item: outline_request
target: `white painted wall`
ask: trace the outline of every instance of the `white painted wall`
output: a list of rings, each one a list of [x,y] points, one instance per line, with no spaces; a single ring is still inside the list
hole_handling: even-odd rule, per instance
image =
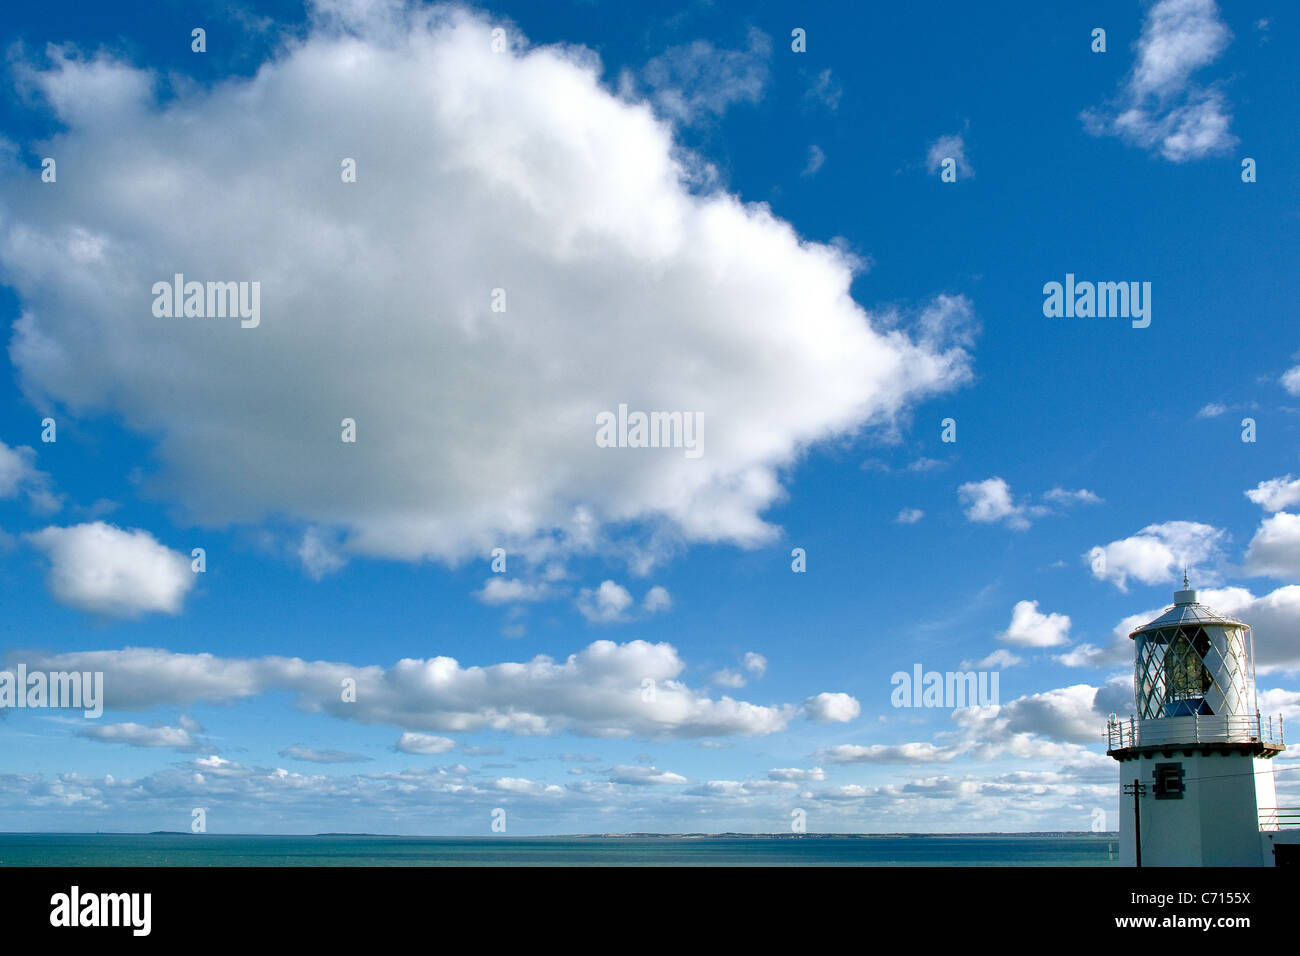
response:
[[[1265,806],[1276,805],[1271,770],[1270,762],[1242,754],[1185,753],[1175,750],[1170,758],[1159,753],[1120,763],[1120,785],[1131,784],[1136,777],[1146,788],[1146,794],[1140,798],[1143,866],[1259,866],[1273,861],[1264,859],[1259,828],[1260,788]],[[1181,762],[1186,789],[1181,800],[1157,800],[1154,795],[1155,765],[1168,762]],[[1133,797],[1120,796],[1120,860],[1125,865],[1134,865]]]

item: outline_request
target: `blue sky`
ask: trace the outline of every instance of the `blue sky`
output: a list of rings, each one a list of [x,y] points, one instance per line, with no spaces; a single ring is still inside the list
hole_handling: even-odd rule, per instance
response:
[[[1300,717],[1300,417],[1300,342],[1296,342],[1295,18],[1285,4],[1168,0],[1056,11],[1029,4],[876,10],[692,3],[670,15],[645,5],[589,3],[452,8],[337,1],[307,5],[142,5],[130,19],[75,2],[5,10],[7,94],[0,102],[0,303],[9,342],[0,387],[0,628],[5,667],[104,670],[107,708],[98,720],[65,710],[0,711],[0,830],[185,829],[201,806],[210,832],[486,833],[499,806],[512,833],[785,830],[796,807],[815,831],[1087,830],[1098,806],[1116,819],[1116,774],[1100,740],[1107,713],[1131,711],[1130,626],[1160,611],[1187,565],[1210,605],[1254,624],[1262,711]],[[619,405],[703,415],[703,450],[596,447],[594,416]],[[260,282],[261,319],[155,316],[152,285],[179,272],[196,280]],[[1045,317],[1043,284],[1077,280],[1151,283],[1151,320]],[[891,707],[892,673],[998,669],[999,705],[972,709]],[[358,441],[341,442],[342,418],[356,418]]]

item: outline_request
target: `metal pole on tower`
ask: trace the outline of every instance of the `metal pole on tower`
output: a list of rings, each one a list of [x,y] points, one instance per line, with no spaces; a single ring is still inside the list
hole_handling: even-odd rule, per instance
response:
[[[1123,790],[1125,794],[1132,793],[1134,800],[1134,825],[1135,847],[1135,867],[1142,867],[1140,811],[1139,797],[1145,793],[1145,787],[1136,777],[1131,785],[1124,785]]]

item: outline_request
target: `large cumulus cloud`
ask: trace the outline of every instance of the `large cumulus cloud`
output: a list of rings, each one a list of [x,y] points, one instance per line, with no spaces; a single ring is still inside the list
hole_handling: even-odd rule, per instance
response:
[[[122,61],[53,47],[42,62],[19,64],[20,79],[62,124],[38,152],[58,159],[58,183],[44,184],[11,154],[1,169],[0,269],[22,303],[9,348],[26,394],[38,406],[79,415],[109,413],[156,441],[159,466],[149,486],[200,523],[254,522],[273,517],[335,529],[344,552],[453,561],[501,544],[537,549],[578,545],[631,522],[680,540],[760,544],[775,533],[761,515],[782,493],[778,473],[811,444],[891,420],[919,398],[954,387],[968,378],[970,303],[940,295],[910,331],[873,319],[848,294],[855,261],[835,245],[807,242],[763,205],[693,187],[701,162],[676,147],[675,129],[644,104],[611,94],[590,51],[529,45],[511,28],[507,50],[493,53],[490,21],[460,9],[409,10],[394,4],[317,3],[311,28],[247,77],[203,87],[172,82]],[[177,272],[191,280],[260,282],[261,325],[242,329],[238,319],[155,318],[151,286]],[[597,448],[594,416],[621,403],[635,409],[701,413],[704,456],[688,460],[679,449]],[[357,443],[340,442],[342,419],[356,419]],[[341,182],[343,159],[356,159],[357,182]],[[505,290],[506,311],[492,311],[493,289]]]

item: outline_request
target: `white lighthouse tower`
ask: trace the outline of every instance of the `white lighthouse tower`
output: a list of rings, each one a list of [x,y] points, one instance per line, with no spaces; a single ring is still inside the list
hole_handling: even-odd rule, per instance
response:
[[[1134,630],[1136,717],[1110,717],[1107,754],[1120,762],[1120,862],[1141,866],[1274,866],[1277,839],[1293,836],[1278,829],[1272,758],[1284,749],[1281,717],[1261,717],[1257,709],[1251,629],[1246,623],[1218,614],[1201,603],[1184,576],[1184,589],[1175,592],[1173,605],[1155,620]]]

